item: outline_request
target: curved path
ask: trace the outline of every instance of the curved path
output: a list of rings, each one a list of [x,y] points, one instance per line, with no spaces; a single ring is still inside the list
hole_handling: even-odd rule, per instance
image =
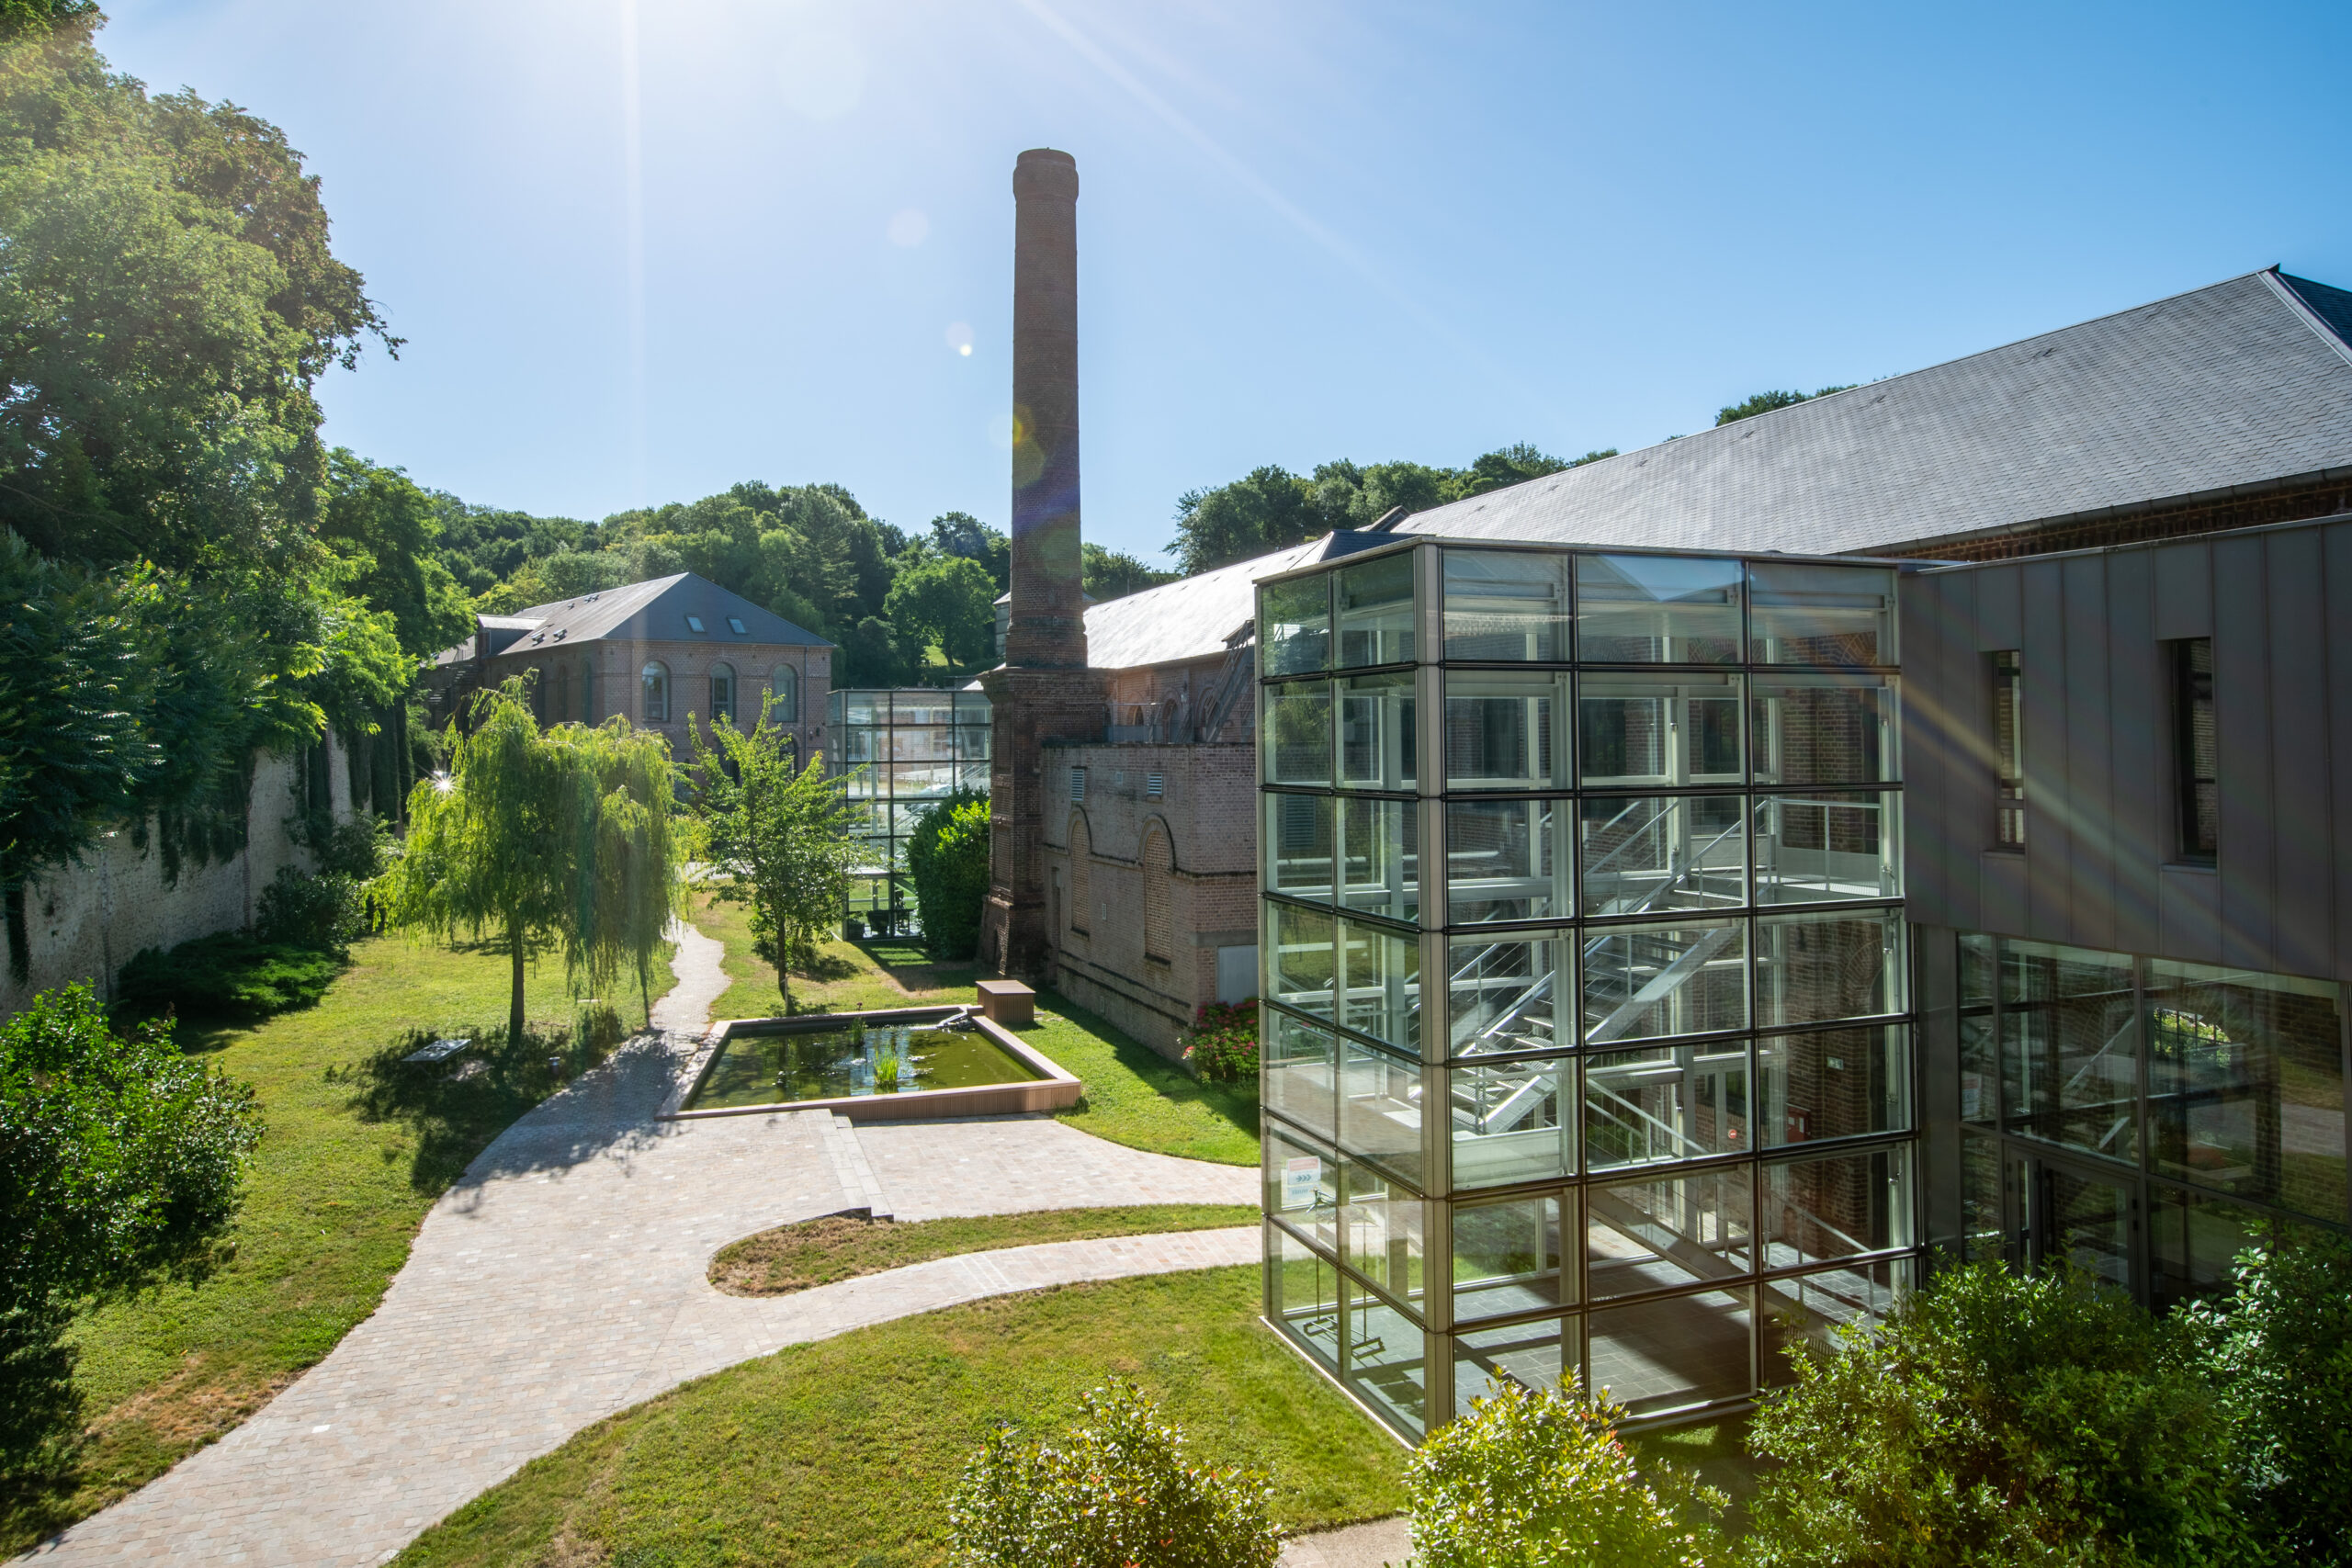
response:
[[[679,984],[653,1010],[658,1029],[523,1118],[492,1144],[430,1213],[378,1311],[261,1413],[153,1483],[30,1554],[51,1566],[159,1562],[293,1568],[380,1563],[435,1520],[595,1420],[716,1369],[791,1344],[989,1295],[1069,1282],[1255,1261],[1254,1228],[1051,1244],[945,1258],[775,1299],[729,1298],[707,1285],[707,1258],[727,1241],[782,1224],[866,1205],[905,1219],[1101,1204],[1256,1201],[1257,1172],[1125,1149],[1041,1117],[863,1127],[817,1111],[671,1123],[654,1120],[724,987],[719,944],[688,926],[680,933]]]

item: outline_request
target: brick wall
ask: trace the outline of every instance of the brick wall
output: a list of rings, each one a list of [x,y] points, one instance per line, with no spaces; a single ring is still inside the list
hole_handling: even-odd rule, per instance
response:
[[[784,668],[799,673],[797,719],[789,728],[804,760],[831,744],[826,728],[831,648],[821,646],[601,639],[571,648],[516,648],[490,660],[486,678],[492,686],[512,674],[538,671],[535,697],[541,721],[596,723],[617,713],[669,739],[674,757],[682,761],[692,754],[685,724],[690,714],[707,722],[711,711],[710,678],[715,666],[727,664],[735,673],[735,715],[742,727],[755,722],[761,700]],[[646,664],[659,661],[669,672],[668,718],[654,722],[647,714],[641,676]]]

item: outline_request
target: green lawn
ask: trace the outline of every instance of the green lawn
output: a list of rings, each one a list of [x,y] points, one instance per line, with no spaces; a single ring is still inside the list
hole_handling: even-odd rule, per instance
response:
[[[447,1070],[394,1069],[388,1060],[413,1028],[472,1033],[504,1021],[509,969],[505,955],[427,948],[393,936],[360,942],[353,964],[317,1007],[245,1028],[183,1031],[183,1043],[255,1088],[267,1124],[249,1173],[232,1265],[199,1288],[175,1286],[89,1314],[74,1331],[92,1435],[71,1492],[0,1497],[0,1551],[13,1551],[127,1494],[241,1422],[375,1309],[429,1205],[500,1130],[551,1088],[544,1050],[528,1046],[456,1080]],[[559,963],[535,966],[526,998],[533,1021],[568,1026],[574,1011]],[[657,990],[673,983],[665,966],[655,974]]]
[[[1080,1393],[1114,1374],[1134,1376],[1186,1431],[1203,1459],[1260,1465],[1275,1480],[1277,1517],[1296,1528],[1323,1528],[1400,1510],[1403,1450],[1259,1325],[1259,1270],[1247,1267],[1148,1277],[994,1299],[868,1328],[734,1367],[599,1423],[484,1495],[419,1540],[397,1561],[407,1567],[503,1564],[823,1565],[827,1568],[888,1568],[944,1562],[946,1495],[991,1420],[1007,1419],[1032,1435],[1059,1437]]]
[[[729,1245],[713,1258],[708,1278],[718,1290],[740,1295],[777,1295],[949,1256],[1037,1244],[1124,1235],[1162,1234],[1258,1224],[1259,1211],[1251,1205],[1161,1204],[1047,1211],[903,1223],[836,1215],[779,1227]]]
[[[1237,1166],[1255,1166],[1259,1160],[1257,1083],[1207,1084],[1093,1014],[1049,991],[1038,997],[1037,1023],[1016,1032],[1084,1082],[1083,1097],[1058,1119],[1106,1140],[1150,1151]],[[910,942],[887,940],[826,944],[814,975],[793,976],[795,1001],[799,1010],[846,1010],[970,1000],[979,970],[973,964],[931,964]],[[693,918],[699,928],[726,945],[725,971],[732,983],[714,1009],[714,1019],[774,1016],[782,1009],[773,967],[752,955],[746,908],[698,894]]]

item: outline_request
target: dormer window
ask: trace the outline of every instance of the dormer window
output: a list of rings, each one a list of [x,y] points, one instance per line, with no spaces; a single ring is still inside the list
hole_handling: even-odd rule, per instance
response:
[[[740,636],[748,635],[748,630],[744,622],[740,617],[730,616],[727,618],[728,624],[733,633]]]
[[[705,634],[707,628],[700,616],[689,614],[684,617],[690,632],[696,634]]]

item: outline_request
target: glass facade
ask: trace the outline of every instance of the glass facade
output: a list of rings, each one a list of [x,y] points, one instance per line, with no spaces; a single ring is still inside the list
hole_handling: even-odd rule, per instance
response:
[[[1295,1345],[1408,1437],[1451,1417],[1498,1376],[1541,1386],[1576,1371],[1646,1416],[1744,1399],[1783,1377],[1788,1345],[1883,1310],[1917,1264],[1911,975],[1904,920],[1894,572],[1873,565],[1476,546],[1414,540],[1261,584],[1261,769],[1266,1314]]]
[[[2225,1286],[2230,1260],[2265,1224],[2346,1225],[2346,1010],[2336,983],[1965,933],[1958,937],[1962,1233],[1965,1255],[2033,1264],[2068,1258],[2153,1305],[2165,1306]]]
[[[865,919],[879,935],[911,927],[919,919],[906,866],[905,849],[918,819],[932,805],[961,789],[989,795],[992,709],[981,692],[920,689],[846,690],[829,694],[829,718],[835,749],[829,763],[855,815],[853,835],[864,852],[849,876],[848,913]]]

